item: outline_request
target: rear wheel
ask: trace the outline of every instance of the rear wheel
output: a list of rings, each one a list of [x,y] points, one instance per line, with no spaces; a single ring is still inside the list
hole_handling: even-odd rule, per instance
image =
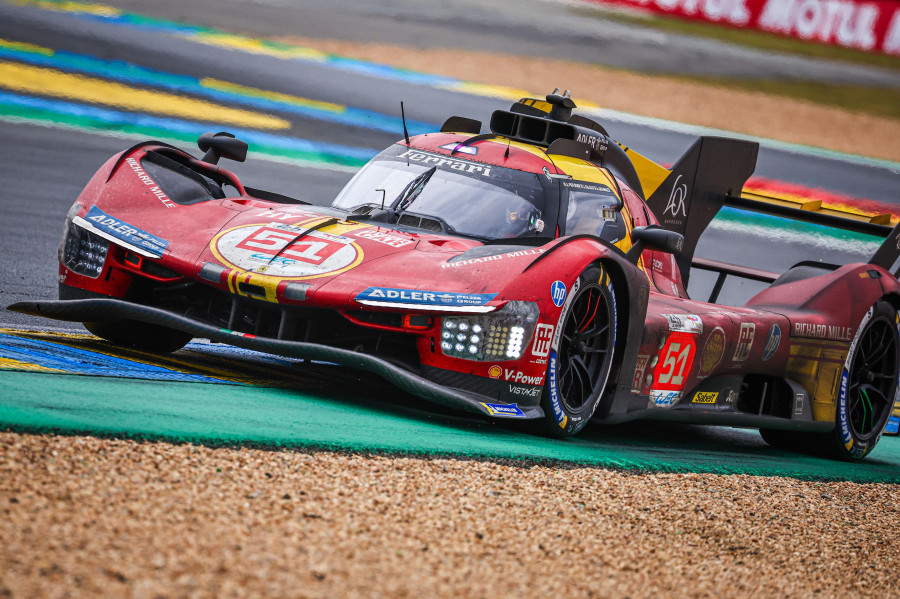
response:
[[[883,432],[891,413],[898,385],[900,335],[898,331],[896,310],[886,302],[880,300],[867,314],[852,344],[843,372],[836,413],[836,428],[830,434],[827,446],[834,457],[852,461],[861,459],[873,449]]]
[[[838,392],[835,420],[835,429],[828,433],[800,433],[788,431],[761,430],[762,437],[769,444],[781,448],[822,454],[845,461],[857,461],[868,455],[881,437],[890,416],[897,390],[900,367],[900,335],[897,323],[897,312],[888,302],[878,301],[865,316],[852,343],[843,369]]]
[[[541,404],[546,416],[541,423],[542,433],[558,437],[573,435],[582,429],[593,414],[603,394],[613,363],[616,334],[615,291],[608,275],[600,266],[592,266],[585,270],[575,283],[563,308],[554,336],[548,363],[548,380],[543,392]]]

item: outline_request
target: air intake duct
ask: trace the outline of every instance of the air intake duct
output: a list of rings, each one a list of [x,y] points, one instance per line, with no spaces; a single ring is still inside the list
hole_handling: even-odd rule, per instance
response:
[[[596,129],[583,126],[505,110],[495,110],[490,121],[490,132],[521,142],[547,147],[560,138],[584,144],[587,156],[571,154],[573,157],[586,159],[613,172],[643,198],[642,186],[633,165],[627,155],[617,144],[601,131],[602,127],[587,119],[573,115],[572,118],[596,127]]]

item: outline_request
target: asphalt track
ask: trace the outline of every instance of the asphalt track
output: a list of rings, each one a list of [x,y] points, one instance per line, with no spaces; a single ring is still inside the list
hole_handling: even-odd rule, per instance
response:
[[[303,48],[269,44],[209,27],[228,27],[243,17],[242,32],[269,26],[255,19],[258,6],[230,3],[213,19],[208,4],[157,3],[151,20],[136,3],[129,13],[94,4],[26,1],[0,4],[0,291],[0,304],[56,296],[56,248],[64,214],[88,178],[108,157],[140,139],[162,139],[189,149],[201,132],[226,128],[251,142],[250,162],[228,165],[249,185],[325,204],[367,158],[399,137],[398,101],[404,98],[412,132],[429,130],[454,113],[487,119],[491,110],[507,105],[512,92],[321,55]],[[553,442],[421,406],[372,381],[360,381],[330,367],[267,362],[244,355],[219,356],[223,348],[192,344],[181,364],[162,364],[147,355],[120,356],[114,368],[98,357],[115,350],[66,337],[40,339],[39,347],[24,348],[7,335],[0,346],[0,424],[16,428],[226,442],[579,461],[610,466],[895,481],[900,463],[897,439],[885,439],[865,465],[853,468],[808,457],[783,454],[765,446],[756,434],[722,429],[648,425],[595,429],[573,441]],[[728,213],[719,218],[700,244],[699,254],[779,271],[810,256],[836,262],[867,257],[877,247],[873,240]],[[771,143],[764,144],[757,175],[887,203],[895,201],[898,165]],[[655,159],[672,162],[694,138],[682,128],[602,112],[613,135]],[[0,326],[62,334],[83,332],[79,327],[2,311]],[[351,11],[348,29],[362,28],[371,11]],[[736,304],[753,289],[739,284],[727,296]],[[708,280],[692,278],[692,293],[701,296]],[[421,34],[421,28],[399,26],[391,35]],[[441,27],[464,30],[468,21],[444,20]],[[79,370],[99,359],[105,368]],[[178,18],[203,27],[172,22]],[[227,367],[210,365],[227,358]],[[272,3],[263,11],[271,20]]]

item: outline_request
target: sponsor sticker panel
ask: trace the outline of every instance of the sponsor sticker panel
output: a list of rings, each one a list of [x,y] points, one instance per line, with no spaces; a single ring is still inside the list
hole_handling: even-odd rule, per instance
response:
[[[363,253],[360,247],[350,238],[321,231],[311,231],[305,227],[273,222],[265,225],[250,225],[238,227],[217,235],[210,246],[214,254],[224,263],[236,269],[263,273],[274,276],[295,279],[312,278],[336,274],[353,268],[362,261]]]
[[[370,287],[355,296],[356,301],[364,301],[387,302],[398,304],[440,306],[483,306],[495,297],[497,293],[465,293],[378,287]]]
[[[734,362],[743,362],[748,358],[751,352],[755,335],[756,325],[753,323],[741,323],[738,340],[732,360]]]
[[[699,375],[702,379],[708,377],[720,363],[724,354],[726,342],[726,337],[724,331],[721,327],[716,327],[711,332],[705,343],[701,354],[700,363]]]
[[[703,392],[701,391],[694,394],[692,401],[692,403],[703,404],[715,404],[719,395],[719,392]]]
[[[141,249],[155,257],[162,257],[164,250],[169,246],[169,241],[163,239],[126,222],[116,218],[93,205],[83,219],[96,230],[114,238]]]
[[[481,405],[487,410],[490,415],[495,416],[513,418],[525,418],[525,413],[515,403],[511,404],[502,404],[481,402]]]

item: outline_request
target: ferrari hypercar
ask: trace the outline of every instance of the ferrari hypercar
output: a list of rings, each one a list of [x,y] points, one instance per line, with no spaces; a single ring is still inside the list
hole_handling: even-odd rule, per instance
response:
[[[290,357],[326,361],[375,373],[417,398],[493,419],[522,420],[524,427],[551,436],[575,435],[590,421],[613,424],[639,419],[758,428],[769,444],[858,461],[871,451],[888,425],[898,389],[900,284],[891,270],[900,252],[900,228],[862,223],[851,225],[887,239],[869,262],[841,265],[805,262],[779,274],[693,257],[699,237],[724,204],[810,219],[810,213],[744,200],[740,191],[756,166],[757,143],[701,136],[670,169],[611,139],[604,126],[578,113],[568,92],[555,91],[542,99],[526,98],[493,113],[486,131],[480,121],[453,115],[438,132],[402,138],[359,170],[328,207],[244,186],[236,175],[218,165],[221,158],[244,161],[248,145],[228,134],[204,134],[199,140],[202,158],[163,142],[142,142],[107,160],[69,209],[59,250],[59,301],[18,302],[9,309],[83,324],[89,331],[115,344],[162,352],[174,352],[196,337]],[[745,277],[770,284],[740,308],[715,303],[725,276]],[[712,296],[703,301],[689,298],[685,288],[693,267],[719,273]]]

